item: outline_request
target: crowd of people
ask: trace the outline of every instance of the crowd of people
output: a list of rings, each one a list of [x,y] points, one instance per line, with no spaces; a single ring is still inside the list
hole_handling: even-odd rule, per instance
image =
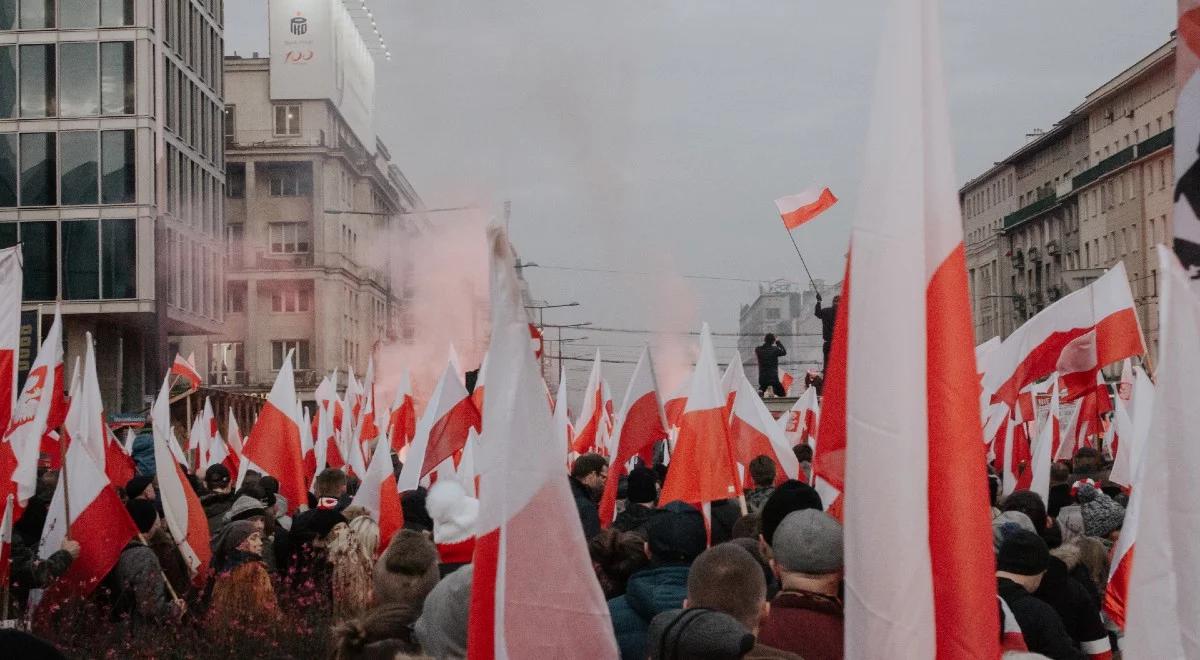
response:
[[[46,641],[9,630],[3,643],[30,650],[30,656],[82,655],[101,644],[121,655],[211,657],[234,653],[268,657],[465,657],[472,575],[473,528],[479,504],[455,481],[403,493],[404,528],[386,539],[366,509],[351,504],[358,481],[339,469],[318,473],[307,503],[291,508],[273,478],[249,472],[237,488],[228,469],[219,463],[191,481],[209,522],[212,556],[205,579],[195,581],[162,519],[151,468],[144,468],[119,491],[139,533],[122,551],[115,567],[85,603],[29,615],[32,631]],[[816,660],[843,658],[843,545],[841,524],[825,512],[819,493],[803,481],[780,479],[775,461],[763,455],[750,462],[743,496],[701,508],[689,503],[658,501],[669,466],[636,464],[620,481],[617,513],[611,525],[602,526],[597,505],[608,478],[608,459],[596,454],[578,456],[567,473],[599,586],[608,602],[614,634],[622,658],[802,658]],[[1069,463],[1055,463],[1048,502],[1029,490],[998,497],[1000,481],[992,474],[994,550],[1004,648],[1058,658],[1110,658],[1115,628],[1101,615],[1110,551],[1123,523],[1125,493],[1106,482],[1100,453],[1085,447]],[[45,470],[38,491],[14,530],[10,616],[20,618],[40,592],[79,559],[79,544],[69,539],[45,559],[38,559],[41,530],[58,475]],[[812,449],[804,444],[794,448],[805,474],[811,474]]]

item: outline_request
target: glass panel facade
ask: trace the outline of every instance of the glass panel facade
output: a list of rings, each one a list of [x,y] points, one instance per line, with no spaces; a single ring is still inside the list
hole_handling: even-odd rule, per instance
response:
[[[16,116],[17,108],[17,75],[16,46],[0,46],[0,119],[12,118]],[[4,0],[0,0],[1,5]]]
[[[87,28],[96,27],[99,23],[99,0],[59,0],[59,18],[60,26],[64,28]]]
[[[132,42],[107,42],[101,44],[101,72],[102,106],[103,114],[132,114],[134,110],[135,85],[134,80],[134,50]]]
[[[25,29],[54,28],[54,0],[19,0],[20,8],[20,28]]]
[[[9,222],[5,223],[0,223],[0,248],[5,248],[17,245],[19,241],[18,224],[14,222]]]
[[[22,117],[46,117],[55,115],[55,46],[51,44],[20,45],[20,97]]]
[[[97,220],[62,222],[62,264],[63,298],[69,300],[92,300],[100,298],[99,283],[99,229]]]
[[[102,230],[102,257],[101,261],[103,272],[102,285],[102,297],[106,299],[127,299],[136,297],[136,224],[134,219],[104,219]]]
[[[17,0],[0,0],[0,30],[11,30],[16,26],[17,6]]]
[[[18,135],[11,133],[0,134],[0,207],[13,207],[17,205],[17,176],[18,164],[17,155]]]
[[[93,116],[99,113],[100,100],[98,73],[97,45],[93,42],[65,42],[60,45],[59,55],[60,65],[60,115],[66,117]]]
[[[58,277],[57,258],[57,243],[56,222],[23,222],[20,226],[24,274],[24,300],[54,300],[57,296]]]
[[[98,201],[98,134],[93,131],[72,131],[59,133],[61,154],[59,169],[61,173],[61,205],[94,204]]]
[[[133,21],[133,0],[101,0],[101,25],[105,27],[114,27],[131,25]]]
[[[135,187],[135,144],[134,133],[131,129],[122,131],[102,131],[101,149],[103,173],[102,186],[102,202],[106,204],[121,203],[130,203],[134,201]]]
[[[57,204],[56,184],[55,141],[55,133],[22,133],[20,137],[20,206],[48,206]]]

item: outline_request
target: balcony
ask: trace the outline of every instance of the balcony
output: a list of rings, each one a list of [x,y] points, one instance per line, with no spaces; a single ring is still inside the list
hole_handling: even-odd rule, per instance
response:
[[[1011,261],[1013,269],[1020,271],[1025,269],[1025,255],[1019,248],[1011,254]]]
[[[231,371],[223,370],[218,372],[210,372],[208,375],[207,385],[214,387],[235,386],[244,386],[248,384],[248,371]]]
[[[1058,197],[1056,193],[1052,192],[1050,194],[1004,217],[1004,229],[1008,230],[1041,213],[1054,207],[1058,201]]]
[[[1133,162],[1136,158],[1137,144],[1122,150],[1103,160],[1099,164],[1072,178],[1073,188],[1078,189],[1091,183],[1110,172]]]
[[[1046,254],[1051,257],[1057,257],[1061,254],[1059,246],[1057,240],[1050,240],[1046,245]]]
[[[1027,256],[1028,260],[1032,263],[1040,263],[1042,259],[1040,251],[1037,247],[1030,247],[1027,251]]]
[[[1050,302],[1055,302],[1063,296],[1063,291],[1062,287],[1058,286],[1050,286],[1047,290],[1047,297]]]
[[[1172,145],[1174,128],[1169,128],[1141,142],[1137,146],[1137,157],[1140,158],[1147,156],[1154,152]]]
[[[332,137],[326,135],[325,130],[302,130],[296,135],[278,135],[272,130],[239,130],[233,135],[225,135],[225,147],[230,150],[255,148],[298,147],[308,148],[319,147],[336,147],[336,140]]]
[[[312,252],[304,253],[281,254],[266,252],[257,252],[253,262],[255,270],[278,271],[284,271],[312,267],[314,263]]]

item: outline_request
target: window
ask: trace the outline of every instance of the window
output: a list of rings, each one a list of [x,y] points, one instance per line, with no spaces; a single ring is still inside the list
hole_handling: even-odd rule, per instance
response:
[[[22,117],[47,117],[54,116],[56,112],[55,101],[55,46],[51,44],[20,45],[20,100]]]
[[[56,186],[55,133],[22,133],[20,137],[20,162],[21,182],[20,206],[48,206],[57,204]]]
[[[99,229],[97,220],[62,222],[62,264],[63,298],[69,300],[90,300],[99,299]]]
[[[0,133],[0,207],[13,207],[17,205],[17,180],[18,160],[17,155],[18,135],[13,133]]]
[[[100,45],[101,59],[101,86],[102,110],[104,114],[132,114],[135,110],[134,51],[133,42],[107,42]]]
[[[102,131],[101,146],[103,174],[102,185],[102,201],[106,204],[134,202],[135,192],[135,147],[134,132],[130,130]]]
[[[59,23],[62,28],[93,28],[99,25],[100,16],[98,0],[59,0]]]
[[[239,163],[229,163],[226,167],[226,197],[236,199],[240,199],[244,198],[245,192],[245,177],[246,169],[245,164]]]
[[[272,312],[277,313],[291,313],[311,311],[312,303],[312,295],[310,290],[302,288],[285,288],[273,290],[272,295]]]
[[[276,105],[274,108],[275,115],[274,120],[274,133],[281,136],[294,135],[300,135],[300,105]]]
[[[241,224],[230,224],[226,226],[226,242],[228,265],[232,268],[240,268],[243,263],[243,235],[244,226]]]
[[[777,320],[781,317],[780,310],[776,308],[768,308],[766,311],[766,320]]]
[[[136,221],[132,219],[103,219],[102,224],[102,297],[106,299],[127,299],[136,297]]]
[[[310,164],[302,165],[281,165],[268,168],[270,194],[273,196],[302,196],[311,194],[312,188],[312,173]]]
[[[246,308],[247,286],[245,282],[229,282],[227,286],[225,309],[226,313],[244,313]]]
[[[20,0],[20,28],[25,29],[54,28],[55,24],[54,0]]]
[[[98,201],[98,133],[91,131],[69,131],[59,133],[59,140],[61,155],[59,164],[60,176],[61,205],[94,204]]]
[[[305,370],[309,369],[309,342],[305,340],[273,340],[271,344],[272,348],[272,370],[280,370],[290,350],[293,352],[293,368]]]
[[[23,300],[53,300],[57,298],[58,282],[57,253],[57,239],[56,222],[20,222],[20,238],[22,242],[22,258],[24,271]]]
[[[17,79],[16,46],[0,46],[0,119],[12,118],[16,116],[17,110]],[[3,5],[4,0],[0,0],[0,6]],[[4,29],[1,24],[0,29]]]
[[[236,130],[236,105],[231,104],[225,106],[224,123],[224,137],[229,141],[233,141]]]
[[[245,384],[245,367],[244,344],[240,342],[219,342],[209,344],[210,367],[209,382],[213,384],[229,385],[234,384]]]
[[[59,49],[59,87],[62,91],[60,102],[60,116],[67,117],[95,116],[100,111],[100,95],[98,71],[99,66],[96,42],[63,42]]]
[[[12,30],[16,25],[16,8],[17,0],[0,0],[0,30]]]
[[[101,0],[101,25],[104,27],[115,27],[132,25],[134,12],[133,9],[133,0]]]
[[[308,223],[270,223],[269,230],[270,252],[274,254],[295,254],[308,253],[310,248],[310,229]]]

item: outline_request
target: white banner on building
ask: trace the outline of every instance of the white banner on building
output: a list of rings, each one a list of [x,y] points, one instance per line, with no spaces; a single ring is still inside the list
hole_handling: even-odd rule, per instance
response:
[[[1176,70],[1178,95],[1175,115],[1174,150],[1176,178],[1175,202],[1173,218],[1175,249],[1184,266],[1188,268],[1194,290],[1200,291],[1200,0],[1179,0],[1178,42],[1176,49]]]
[[[374,61],[351,15],[340,0],[270,0],[269,11],[270,37],[270,93],[272,100],[310,100],[329,99],[338,110],[355,136],[370,153],[375,151],[374,110],[375,78]]]

